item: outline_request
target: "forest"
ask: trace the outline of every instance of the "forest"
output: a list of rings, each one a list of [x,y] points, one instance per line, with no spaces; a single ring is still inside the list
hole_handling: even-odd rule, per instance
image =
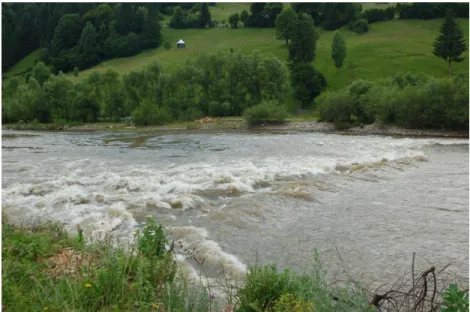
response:
[[[40,48],[40,61],[23,76],[10,78],[3,87],[2,123],[33,122],[47,123],[117,121],[126,116],[132,116],[137,124],[142,126],[163,124],[173,121],[189,121],[205,116],[241,116],[247,108],[258,106],[255,111],[265,115],[274,112],[281,120],[269,119],[275,122],[283,122],[287,111],[294,112],[297,108],[317,110],[323,120],[350,125],[361,122],[369,123],[378,120],[407,127],[428,128],[465,128],[468,124],[468,103],[464,99],[468,94],[467,77],[452,77],[452,63],[463,61],[461,54],[467,49],[462,31],[454,20],[458,17],[468,17],[468,3],[415,3],[363,10],[360,3],[293,3],[285,8],[282,3],[252,3],[249,12],[245,11],[231,15],[229,19],[232,28],[237,28],[241,22],[245,28],[275,28],[277,38],[286,41],[288,57],[284,60],[255,51],[251,53],[224,51],[202,53],[197,59],[184,61],[174,72],[165,72],[165,65],[157,61],[141,69],[123,73],[110,69],[104,72],[94,72],[86,79],[77,81],[64,74],[71,72],[77,77],[81,71],[108,59],[134,55],[144,50],[159,47],[164,40],[161,33],[162,27],[176,28],[214,28],[221,22],[212,18],[210,11],[217,3],[104,3],[4,3],[2,7],[2,39],[4,43],[3,66],[4,71],[30,52]],[[422,19],[441,18],[445,15],[446,19],[436,40],[433,54],[449,63],[449,78],[425,77],[415,72],[371,82],[359,80],[352,82],[347,91],[324,92],[328,86],[327,78],[312,64],[316,57],[316,46],[320,31],[336,31],[332,44],[332,60],[339,71],[342,67],[347,54],[347,44],[339,29],[345,27],[359,34],[369,31],[368,24],[394,19]],[[396,82],[401,80],[423,89],[419,96],[406,86],[397,88]],[[376,91],[387,85],[397,92],[385,98],[385,93]],[[450,48],[442,46],[450,33],[457,34]],[[447,99],[450,92],[454,101],[450,106],[437,98]],[[401,105],[388,104],[389,99],[397,100]],[[419,97],[421,105],[409,99]]]

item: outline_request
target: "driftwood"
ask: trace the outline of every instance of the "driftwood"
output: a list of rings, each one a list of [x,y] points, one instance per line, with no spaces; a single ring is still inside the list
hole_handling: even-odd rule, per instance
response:
[[[445,265],[441,270],[437,271],[435,266],[431,264],[429,268],[423,271],[418,275],[416,274],[415,261],[415,253],[413,253],[411,271],[405,273],[392,285],[385,291],[378,290],[386,285],[379,286],[374,292],[370,291],[368,287],[363,288],[350,276],[338,250],[336,249],[339,258],[343,266],[343,274],[346,274],[348,282],[353,282],[354,287],[359,287],[363,293],[369,293],[369,304],[375,307],[379,312],[434,312],[439,311],[442,301],[441,295],[450,284],[456,281],[455,277],[445,272],[451,264]],[[338,297],[333,296],[332,300],[339,301]]]

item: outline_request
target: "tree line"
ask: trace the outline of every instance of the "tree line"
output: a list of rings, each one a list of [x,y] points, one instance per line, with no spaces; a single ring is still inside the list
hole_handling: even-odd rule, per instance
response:
[[[56,120],[91,122],[99,120],[116,121],[125,116],[133,116],[137,125],[161,124],[174,120],[192,120],[205,116],[232,116],[241,115],[246,108],[254,106],[264,101],[276,101],[281,105],[286,103],[290,89],[287,70],[283,62],[274,57],[262,55],[256,51],[249,55],[237,52],[220,52],[211,54],[203,53],[196,60],[188,62],[171,74],[164,74],[161,66],[154,63],[140,70],[122,75],[111,69],[103,73],[96,72],[79,82],[74,82],[62,73],[55,75],[41,62],[37,63],[26,84],[20,84],[18,79],[14,78],[3,88],[2,122],[9,123],[21,121],[30,122],[36,119],[40,122],[47,123]]]
[[[133,55],[145,49],[158,47],[161,42],[160,26],[159,22],[163,17],[161,12],[165,12],[176,3],[17,3],[2,3],[2,40],[3,44],[2,63],[2,71],[6,70],[27,55],[41,47],[41,60],[47,64],[53,65],[55,71],[70,71],[76,66],[81,69],[89,67],[105,59],[117,57]]]

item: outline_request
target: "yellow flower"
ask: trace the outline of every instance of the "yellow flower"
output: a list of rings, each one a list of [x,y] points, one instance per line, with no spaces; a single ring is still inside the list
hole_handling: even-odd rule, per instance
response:
[[[46,311],[48,310],[48,307],[44,307],[43,310]]]
[[[152,306],[152,307],[156,309],[160,306],[156,303],[153,303]]]
[[[86,288],[91,288],[92,286],[93,285],[88,283],[84,285]]]

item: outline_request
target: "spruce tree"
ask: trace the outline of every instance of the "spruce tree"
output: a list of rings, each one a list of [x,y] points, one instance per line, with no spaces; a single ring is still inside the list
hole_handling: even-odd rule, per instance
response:
[[[199,26],[200,28],[204,28],[207,24],[208,25],[210,26],[211,20],[211,15],[207,3],[202,3],[201,8],[199,20]]]
[[[452,62],[460,62],[465,59],[460,55],[466,50],[466,46],[462,30],[460,26],[454,16],[454,13],[450,10],[448,10],[443,23],[440,29],[440,33],[434,42],[433,54],[445,60],[448,64],[448,70],[449,78],[452,74]]]

